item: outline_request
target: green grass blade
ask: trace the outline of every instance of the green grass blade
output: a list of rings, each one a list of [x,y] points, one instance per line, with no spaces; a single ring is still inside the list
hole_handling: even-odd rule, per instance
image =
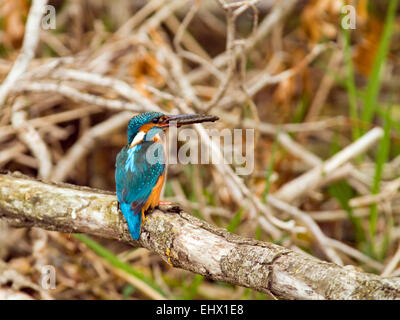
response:
[[[122,299],[125,300],[129,298],[136,290],[136,289],[133,285],[129,284],[127,284],[124,288],[122,292]]]
[[[328,191],[330,195],[334,197],[338,201],[341,206],[347,213],[349,219],[353,226],[355,230],[355,235],[356,241],[358,246],[361,247],[366,240],[366,236],[364,230],[362,226],[361,219],[354,216],[353,209],[350,207],[349,202],[355,195],[353,190],[351,186],[347,182],[343,181],[339,181],[332,184],[328,187]],[[331,157],[340,150],[340,147],[338,139],[338,134],[336,133],[333,140],[331,147]]]
[[[349,114],[351,119],[355,122],[359,120],[359,117],[357,107],[357,91],[354,78],[354,71],[352,59],[350,40],[350,29],[346,29],[342,28],[342,32],[344,41],[344,50],[346,66],[346,78],[345,82],[348,94],[349,106]],[[352,133],[353,141],[357,140],[360,136],[360,128],[356,125],[352,125]]]
[[[381,75],[383,68],[389,49],[390,45],[390,41],[393,31],[398,0],[390,0],[382,36],[378,49],[377,55],[375,59],[371,74],[367,88],[365,97],[364,101],[364,105],[361,116],[362,120],[367,123],[371,123],[376,110],[378,93],[379,93],[381,82]]]
[[[97,242],[94,240],[82,234],[74,234],[75,239],[76,238],[87,246],[97,254],[102,257],[115,267],[122,270],[127,273],[134,277],[143,282],[163,296],[166,297],[162,290],[154,282],[147,278],[141,273],[130,266],[129,264],[122,261],[116,256]]]
[[[262,229],[259,225],[256,227],[255,234],[255,239],[257,240],[261,240],[262,233]]]
[[[196,297],[198,290],[199,285],[205,280],[204,276],[197,274],[194,277],[192,282],[191,285],[186,288],[185,293],[183,297],[184,300],[192,300]]]
[[[244,209],[245,208],[241,207],[232,219],[226,228],[228,232],[232,232],[231,233],[235,232],[235,231],[239,225],[241,220],[242,212],[243,214]]]
[[[391,120],[391,107],[386,111],[384,129],[384,135],[379,144],[376,162],[374,178],[371,193],[375,194],[379,193],[382,176],[383,168],[388,159],[390,148],[390,144]],[[376,227],[378,216],[378,209],[376,204],[372,204],[370,208],[369,224],[370,228],[370,234],[373,242],[376,232]]]
[[[270,159],[268,168],[266,174],[266,179],[265,177],[266,182],[265,183],[265,187],[262,196],[262,202],[265,203],[267,202],[266,199],[269,193],[270,183],[270,179],[273,172],[274,165],[275,161],[275,156],[278,145],[278,143],[279,129],[278,132],[275,137],[273,146],[271,154],[271,159]]]
[[[300,99],[300,101],[294,113],[294,115],[292,121],[294,123],[300,123],[303,121],[308,109],[309,105],[309,99],[308,94],[304,93],[303,93]]]
[[[363,228],[362,227],[361,219],[354,216],[353,209],[350,207],[349,202],[354,196],[354,192],[348,183],[344,181],[340,181],[330,185],[328,189],[331,196],[333,196],[338,201],[341,206],[347,213],[349,219],[353,226],[355,230],[355,238],[358,246],[361,247],[366,240],[366,236]]]

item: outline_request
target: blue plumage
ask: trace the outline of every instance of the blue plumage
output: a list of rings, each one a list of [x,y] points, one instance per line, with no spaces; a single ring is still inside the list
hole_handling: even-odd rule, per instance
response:
[[[131,210],[131,204],[129,203],[124,202],[120,202],[120,208],[128,224],[130,234],[134,240],[138,240],[140,236],[141,224],[141,213],[136,213],[135,215],[135,212]]]
[[[128,140],[128,144],[130,144],[131,143],[133,139],[139,131],[141,126],[142,126],[147,123],[151,123],[152,120],[163,116],[163,114],[158,112],[146,112],[138,115],[132,118],[129,123],[127,133]]]
[[[117,157],[115,175],[117,199],[120,204],[120,208],[127,222],[131,236],[135,240],[139,239],[142,220],[141,210],[150,196],[159,178],[165,172],[165,160],[161,144],[156,144],[153,140],[144,138],[141,143],[131,148],[130,145],[142,126],[150,121],[155,117],[160,117],[160,113],[145,113],[132,118],[128,127],[128,143],[120,152]],[[149,162],[148,154],[151,152],[153,156]],[[157,161],[153,161],[155,157]]]
[[[147,112],[138,115],[132,118],[129,123],[127,133],[128,143],[119,153],[116,160],[116,166],[115,177],[117,198],[122,212],[127,222],[131,236],[135,240],[139,239],[144,211],[148,208],[153,208],[159,204],[159,198],[165,176],[165,161],[163,148],[158,133],[167,128],[173,123],[179,126],[184,125],[218,120],[217,117],[205,115],[175,115],[167,116],[157,112]]]

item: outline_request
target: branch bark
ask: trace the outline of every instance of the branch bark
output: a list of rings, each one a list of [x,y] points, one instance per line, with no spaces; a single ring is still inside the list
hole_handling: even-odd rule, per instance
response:
[[[17,227],[36,227],[63,232],[86,233],[123,241],[134,246],[141,246],[158,254],[166,261],[177,267],[201,274],[211,279],[247,287],[285,299],[400,299],[400,278],[389,278],[360,272],[351,267],[341,267],[332,263],[324,262],[271,243],[263,242],[241,237],[215,227],[184,212],[176,213],[167,213],[157,210],[150,214],[143,227],[142,233],[139,241],[133,241],[130,237],[125,220],[118,210],[117,201],[113,193],[65,184],[54,184],[46,183],[18,174],[4,174],[0,175],[0,218]]]

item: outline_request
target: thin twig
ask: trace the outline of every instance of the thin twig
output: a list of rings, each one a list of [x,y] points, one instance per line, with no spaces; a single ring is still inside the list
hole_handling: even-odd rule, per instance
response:
[[[97,140],[106,137],[114,131],[124,126],[126,126],[132,116],[131,112],[120,112],[107,120],[93,127],[84,134],[68,151],[64,158],[60,160],[54,169],[51,178],[54,181],[64,181],[68,176],[74,167],[85,155],[89,153],[94,146]]]
[[[137,112],[144,110],[142,106],[132,103],[114,99],[116,100],[105,99],[101,97],[91,94],[83,93],[78,90],[66,85],[58,83],[52,82],[43,81],[41,82],[25,82],[19,83],[18,87],[17,87],[11,91],[16,92],[22,92],[26,91],[37,92],[51,92],[58,93],[65,97],[79,102],[83,102],[107,108],[113,110],[129,110]]]
[[[286,0],[284,1],[278,1],[271,11],[271,13],[260,23],[256,34],[247,40],[245,45],[245,49],[247,52],[253,48],[260,40],[265,38],[272,30],[275,25],[281,21],[283,17],[287,15],[293,8],[297,1],[298,0]],[[187,76],[191,83],[197,82],[205,78],[208,74],[208,70],[201,68],[197,69]],[[230,57],[224,52],[213,59],[213,65],[217,67],[217,68],[221,68],[226,65],[229,61]],[[239,52],[234,53],[239,55]]]
[[[12,124],[15,130],[17,130],[19,139],[24,142],[34,156],[37,160],[39,165],[39,169],[38,174],[39,178],[46,180],[49,178],[52,170],[52,163],[51,154],[46,144],[43,140],[39,134],[33,127],[28,124],[27,119],[27,115],[26,111],[22,110],[25,106],[25,103],[20,96],[16,100],[13,106]]]
[[[393,257],[391,258],[389,262],[385,267],[382,273],[381,272],[381,276],[390,276],[393,272],[400,261],[400,242],[397,249],[397,250]]]
[[[34,56],[35,51],[39,38],[41,17],[44,11],[44,7],[47,3],[47,0],[33,0],[26,24],[25,30],[25,34],[21,51],[12,68],[3,82],[0,88],[0,109],[2,108],[10,91],[16,82],[26,70],[28,67],[30,62]]]
[[[316,188],[320,182],[324,177],[340,167],[351,159],[357,156],[369,148],[379,140],[383,135],[383,129],[376,127],[367,133],[359,139],[333,156],[333,157],[326,161],[322,164],[315,167],[306,173],[284,185],[274,195],[285,201],[290,202],[307,192]]]

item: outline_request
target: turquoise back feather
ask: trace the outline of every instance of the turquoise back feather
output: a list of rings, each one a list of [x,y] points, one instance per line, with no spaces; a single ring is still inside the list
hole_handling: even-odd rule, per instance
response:
[[[132,238],[135,240],[139,239],[141,223],[141,210],[149,197],[159,178],[163,174],[165,170],[164,156],[161,144],[150,141],[145,141],[131,149],[126,145],[117,156],[115,176],[117,197],[121,210],[127,221]],[[154,156],[159,162],[153,163],[148,161],[146,153],[154,150]]]

